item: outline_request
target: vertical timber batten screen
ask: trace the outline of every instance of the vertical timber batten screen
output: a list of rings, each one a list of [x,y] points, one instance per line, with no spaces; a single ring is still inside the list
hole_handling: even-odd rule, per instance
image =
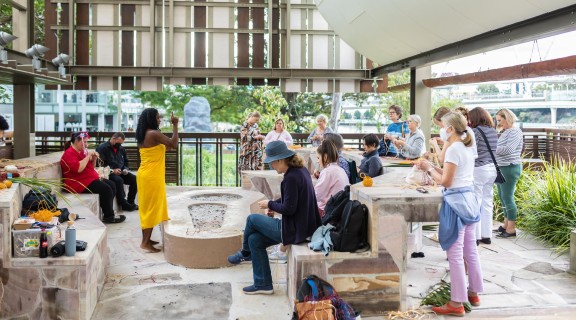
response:
[[[266,85],[280,86],[284,92],[358,92],[360,79],[339,79],[329,75],[311,78],[300,78],[290,75],[277,76],[271,72],[266,76],[243,77],[235,78],[234,74],[213,73],[210,68],[227,69],[243,68],[256,69],[363,70],[362,57],[335,35],[317,9],[313,0],[222,0],[218,1],[204,0],[191,1],[187,0],[133,0],[126,4],[120,1],[115,4],[107,0],[95,0],[78,2],[74,0],[46,0],[46,45],[51,48],[59,46],[58,50],[50,50],[50,56],[62,52],[72,55],[75,66],[110,67],[152,67],[165,69],[162,75],[156,75],[153,71],[120,77],[109,74],[76,76],[75,88],[85,90],[162,90],[163,84],[234,85]],[[205,77],[189,76],[181,72],[176,76],[170,76],[172,68],[200,68],[206,71]],[[59,5],[62,10],[56,10]]]

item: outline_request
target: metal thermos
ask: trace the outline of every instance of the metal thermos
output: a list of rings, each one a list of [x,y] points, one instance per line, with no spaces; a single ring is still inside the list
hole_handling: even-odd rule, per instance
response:
[[[74,222],[72,221],[68,221],[68,226],[65,232],[65,255],[68,256],[75,256],[76,250],[76,230],[74,226]]]

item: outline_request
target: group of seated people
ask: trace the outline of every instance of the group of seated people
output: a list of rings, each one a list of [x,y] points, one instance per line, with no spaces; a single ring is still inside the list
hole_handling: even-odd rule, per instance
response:
[[[113,202],[115,197],[119,207],[124,211],[131,211],[138,210],[138,206],[135,202],[137,191],[136,176],[129,171],[126,151],[122,145],[125,139],[124,133],[116,132],[108,141],[102,144],[94,151],[88,151],[88,141],[90,137],[87,132],[74,132],[66,143],[64,152],[60,161],[63,177],[63,182],[67,191],[77,193],[95,193],[99,195],[100,208],[103,214],[102,222],[107,223],[120,223],[126,220],[126,215],[114,215]],[[102,180],[96,169],[97,166],[110,168],[109,176]],[[124,190],[124,185],[130,186],[127,198]]]

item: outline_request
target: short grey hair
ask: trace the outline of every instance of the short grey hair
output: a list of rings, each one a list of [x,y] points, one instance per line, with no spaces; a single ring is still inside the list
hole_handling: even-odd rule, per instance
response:
[[[420,116],[415,114],[411,114],[408,118],[409,119],[411,119],[417,123],[417,127],[420,128],[422,121],[422,120]]]
[[[320,120],[322,120],[322,121],[327,123],[328,121],[328,120],[327,116],[323,114],[319,114],[316,118],[316,122]]]

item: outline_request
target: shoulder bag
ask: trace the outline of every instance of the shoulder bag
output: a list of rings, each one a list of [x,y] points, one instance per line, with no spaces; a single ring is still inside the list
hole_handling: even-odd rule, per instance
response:
[[[501,171],[498,165],[487,138],[484,133],[479,127],[478,130],[481,134],[486,144],[491,157],[494,163],[496,169],[497,175],[495,182],[501,184],[506,182],[506,180]]]

